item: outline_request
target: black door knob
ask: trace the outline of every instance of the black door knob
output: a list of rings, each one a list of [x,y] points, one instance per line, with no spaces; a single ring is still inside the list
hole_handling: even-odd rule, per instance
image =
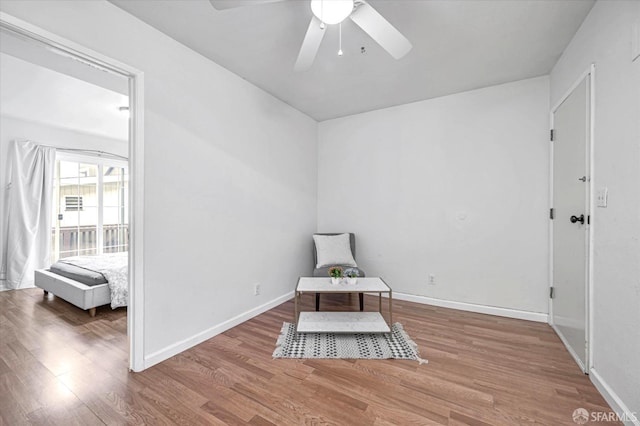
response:
[[[579,223],[584,224],[585,221],[584,214],[583,214],[578,217],[574,215],[573,217],[572,215],[570,219],[571,223],[581,222]]]

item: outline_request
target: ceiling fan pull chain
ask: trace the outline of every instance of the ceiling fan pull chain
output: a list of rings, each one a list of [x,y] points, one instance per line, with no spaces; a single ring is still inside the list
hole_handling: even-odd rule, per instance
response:
[[[341,56],[343,55],[342,46],[342,26],[340,22],[339,27],[339,48],[338,55]]]
[[[320,16],[321,14],[320,19],[321,21],[320,28],[324,30],[325,29],[324,16],[323,10],[324,0],[320,0],[320,11],[321,9]]]

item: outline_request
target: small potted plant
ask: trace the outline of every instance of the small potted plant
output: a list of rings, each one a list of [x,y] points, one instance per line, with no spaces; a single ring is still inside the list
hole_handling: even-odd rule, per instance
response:
[[[333,285],[335,285],[339,284],[343,276],[343,271],[342,267],[336,266],[329,268],[329,276],[331,277],[331,281]]]
[[[345,271],[345,276],[346,274],[348,284],[353,285],[355,285],[359,276],[359,269],[350,268],[346,270]]]

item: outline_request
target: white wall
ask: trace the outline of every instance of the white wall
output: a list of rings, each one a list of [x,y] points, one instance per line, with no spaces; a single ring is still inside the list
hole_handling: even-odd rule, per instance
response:
[[[551,92],[551,103],[555,104],[591,63],[595,63],[595,146],[593,179],[596,188],[607,187],[609,191],[608,208],[595,208],[592,218],[594,237],[594,263],[593,360],[596,380],[600,377],[626,407],[640,417],[640,156],[640,59],[631,62],[633,24],[640,26],[640,1],[598,1],[552,71],[550,78]]]
[[[0,115],[0,145],[3,153],[5,153],[10,141],[16,139],[23,139],[31,140],[38,143],[64,148],[75,148],[105,151],[124,156],[128,156],[128,141],[116,139],[71,130],[66,128],[56,127],[41,123],[3,115]],[[0,159],[5,162],[6,156],[1,155]],[[4,163],[0,164],[4,167]]]
[[[548,77],[541,77],[322,122],[319,126],[318,232],[355,232],[357,237],[357,261],[367,274],[385,277],[395,292],[546,314],[548,287]],[[427,285],[428,274],[436,274],[436,285]]]
[[[139,69],[145,73],[145,259],[145,330],[144,351],[147,362],[157,362],[167,355],[192,343],[197,336],[206,336],[226,321],[292,291],[298,275],[307,273],[311,267],[310,236],[316,228],[317,122],[105,1],[3,1],[0,6],[3,11]],[[262,286],[261,294],[253,297],[253,285],[259,282]]]
[[[128,141],[113,139],[51,126],[44,124],[12,117],[0,115],[0,218],[4,218],[7,175],[6,177],[7,157],[10,142],[14,140],[31,140],[42,144],[64,148],[76,148],[100,150],[126,156],[128,155]],[[0,226],[0,241],[4,241],[4,226]],[[4,272],[0,270],[0,290],[3,286]],[[3,245],[0,243],[0,258],[2,258]]]

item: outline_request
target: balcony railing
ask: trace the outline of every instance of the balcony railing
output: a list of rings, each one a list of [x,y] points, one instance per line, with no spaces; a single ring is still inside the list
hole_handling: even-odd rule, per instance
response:
[[[54,258],[61,258],[78,255],[94,255],[98,253],[97,244],[97,228],[94,226],[82,226],[78,227],[59,227],[60,231],[57,250],[56,248],[55,233],[55,228],[52,229],[52,253],[54,253]],[[103,225],[103,253],[111,253],[128,251],[129,239],[128,225]],[[59,254],[57,257],[56,252]]]

